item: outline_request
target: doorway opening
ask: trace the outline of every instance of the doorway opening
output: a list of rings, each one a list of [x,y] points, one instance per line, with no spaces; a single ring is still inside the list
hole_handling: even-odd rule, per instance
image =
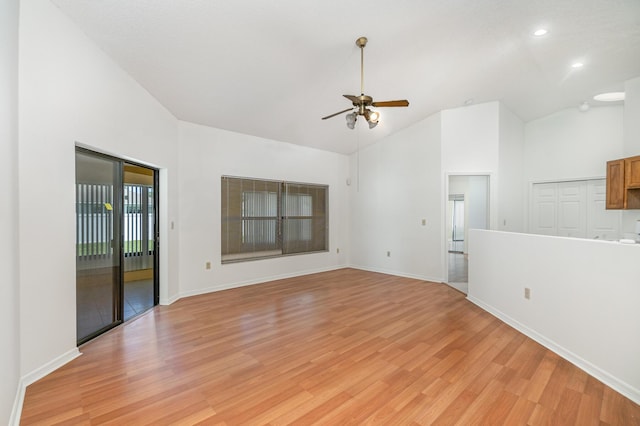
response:
[[[155,306],[159,302],[158,281],[158,251],[157,247],[158,225],[157,199],[158,189],[158,174],[157,170],[77,147],[76,152],[76,295],[77,341],[79,345],[128,320]]]
[[[158,299],[154,284],[156,254],[155,245],[155,205],[155,170],[125,162],[124,166],[123,193],[123,243],[124,265],[123,292],[124,296],[123,305],[123,316],[124,322],[144,312],[157,304]]]
[[[489,175],[448,175],[446,224],[445,235],[447,236],[445,257],[446,263],[447,283],[453,287],[466,294],[468,290],[468,234],[470,229],[489,229]]]

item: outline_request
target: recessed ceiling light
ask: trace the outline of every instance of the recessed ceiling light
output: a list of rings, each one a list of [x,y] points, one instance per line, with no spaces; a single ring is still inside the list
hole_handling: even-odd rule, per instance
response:
[[[533,36],[538,36],[538,37],[546,35],[548,32],[549,31],[543,28],[541,28],[537,30],[533,33],[535,35]]]
[[[594,96],[594,100],[599,101],[612,102],[617,101],[621,101],[625,99],[625,92],[607,92],[609,93],[604,93]]]
[[[581,62],[576,62],[571,65],[572,68],[577,69],[581,68],[585,65]]]

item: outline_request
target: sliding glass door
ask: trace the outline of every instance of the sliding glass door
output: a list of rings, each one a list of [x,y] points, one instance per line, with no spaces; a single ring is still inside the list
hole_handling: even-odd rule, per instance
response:
[[[121,271],[120,223],[121,195],[121,162],[82,151],[76,151],[76,293],[77,305],[77,342],[82,343],[118,324],[122,320],[119,314]]]
[[[154,170],[131,164],[124,164],[123,204],[124,208],[123,216],[124,220],[123,225],[124,283],[123,317],[125,321],[153,307],[157,302],[157,293],[154,286],[155,266],[155,193]]]
[[[111,328],[150,309],[158,303],[157,203],[157,171],[77,147],[76,156],[76,253],[77,343],[81,344]]]

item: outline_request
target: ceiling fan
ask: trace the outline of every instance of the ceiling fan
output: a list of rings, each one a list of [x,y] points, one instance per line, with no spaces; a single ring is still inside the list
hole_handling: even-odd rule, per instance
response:
[[[347,126],[351,129],[355,128],[355,124],[358,115],[365,117],[369,125],[370,129],[374,128],[378,123],[380,116],[379,112],[370,109],[369,107],[408,107],[410,103],[406,100],[398,100],[374,102],[372,97],[364,94],[364,88],[363,77],[364,73],[363,69],[364,65],[364,48],[368,41],[366,37],[361,37],[356,40],[356,45],[361,49],[361,92],[360,96],[348,95],[342,95],[351,101],[353,106],[342,111],[323,117],[322,121],[344,113],[348,111],[353,111],[346,116]]]

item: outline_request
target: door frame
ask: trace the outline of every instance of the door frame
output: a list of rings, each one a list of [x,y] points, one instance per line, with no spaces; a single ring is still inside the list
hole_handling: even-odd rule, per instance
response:
[[[160,170],[150,165],[98,151],[76,143],[74,154],[80,153],[119,163],[119,175],[117,179],[117,188],[114,187],[114,202],[118,203],[114,208],[118,215],[114,219],[114,225],[117,221],[118,235],[120,239],[119,248],[119,273],[118,282],[114,291],[115,309],[113,322],[107,326],[77,341],[77,347],[123,323],[124,313],[124,228],[124,196],[123,192],[124,182],[124,165],[128,164],[145,168],[153,171],[154,197],[154,239],[153,306],[158,305],[160,300],[160,291],[159,287],[160,275],[160,186]],[[77,314],[77,300],[76,302],[76,316]]]
[[[441,210],[442,214],[441,235],[441,262],[443,273],[443,282],[449,285],[449,261],[448,250],[447,227],[448,226],[447,207],[449,199],[449,182],[451,176],[486,176],[488,180],[487,191],[488,191],[487,218],[487,229],[494,229],[495,225],[496,197],[495,199],[496,189],[496,181],[494,173],[485,171],[466,171],[462,172],[444,172],[442,206]]]

